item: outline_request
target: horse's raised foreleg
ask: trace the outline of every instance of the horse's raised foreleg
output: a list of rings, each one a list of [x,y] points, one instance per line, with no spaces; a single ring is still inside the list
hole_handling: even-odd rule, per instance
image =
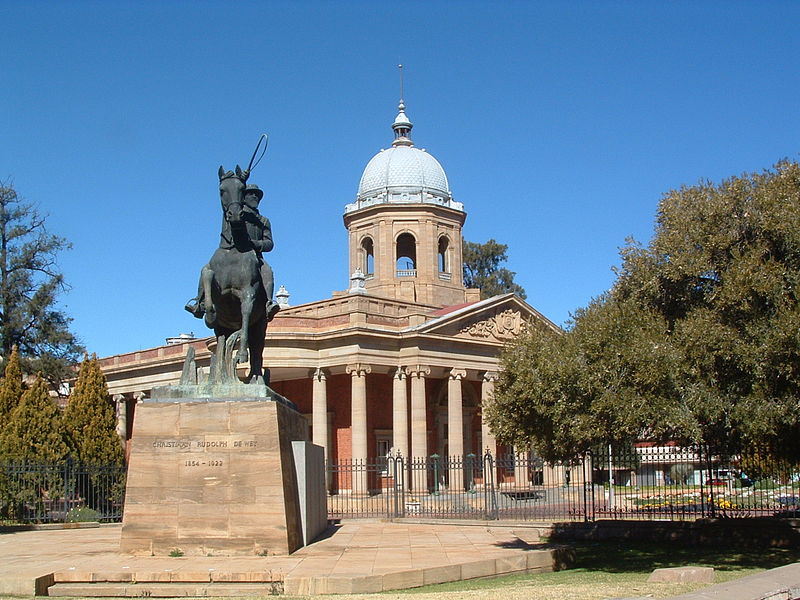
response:
[[[241,363],[249,361],[249,324],[253,309],[256,294],[255,287],[252,286],[243,290],[241,296],[241,314],[242,332],[239,350],[237,356],[237,362]]]
[[[216,324],[216,309],[213,303],[212,289],[214,278],[214,272],[209,265],[205,265],[201,271],[200,282],[200,287],[202,290],[202,300],[205,311],[204,321],[209,328],[215,328]]]

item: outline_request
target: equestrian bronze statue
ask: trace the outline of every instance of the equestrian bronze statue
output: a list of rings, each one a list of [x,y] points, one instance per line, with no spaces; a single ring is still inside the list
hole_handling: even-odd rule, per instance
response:
[[[220,344],[238,340],[235,361],[239,363],[250,362],[250,371],[247,378],[247,383],[268,384],[263,367],[263,353],[267,324],[280,309],[272,297],[274,287],[272,270],[262,254],[273,249],[273,244],[270,222],[258,212],[258,204],[264,194],[256,185],[246,185],[251,169],[243,170],[237,165],[234,171],[219,168],[219,191],[223,217],[219,246],[206,266],[202,267],[197,296],[184,307],[197,318],[203,318],[206,325],[213,329]]]

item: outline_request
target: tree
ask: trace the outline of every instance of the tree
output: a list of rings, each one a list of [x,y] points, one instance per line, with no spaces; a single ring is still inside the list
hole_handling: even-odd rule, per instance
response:
[[[30,373],[40,371],[56,390],[62,381],[71,375],[71,368],[77,362],[83,349],[69,329],[71,319],[56,307],[57,296],[66,289],[64,279],[57,266],[57,255],[71,246],[65,239],[48,233],[45,227],[45,218],[30,204],[23,202],[9,182],[0,182],[0,353],[8,359],[14,346],[18,346],[23,370]]]
[[[502,358],[503,369],[494,401],[487,407],[488,420],[501,439],[534,445],[545,456],[562,456],[588,449],[593,445],[643,437],[711,445],[717,452],[757,453],[800,460],[800,305],[797,298],[800,279],[800,164],[785,161],[762,173],[730,178],[718,185],[707,182],[669,192],[660,201],[654,238],[647,247],[630,240],[622,250],[622,264],[612,289],[575,314],[570,329],[561,335],[533,329],[509,347]]]
[[[485,299],[493,296],[513,292],[522,299],[526,298],[525,290],[513,281],[515,273],[500,265],[507,260],[507,245],[498,243],[493,238],[482,244],[463,240],[463,261],[464,283],[467,288],[477,288],[481,290],[481,298]]]
[[[81,365],[75,385],[64,413],[64,418],[68,442],[74,458],[84,464],[102,465],[119,464],[123,462],[123,450],[120,439],[115,430],[115,412],[108,392],[106,379],[95,356],[85,357]]]
[[[4,429],[5,425],[9,422],[13,410],[17,407],[20,402],[24,389],[22,374],[20,366],[18,349],[15,346],[6,364],[4,377],[0,382],[0,432]]]
[[[34,384],[24,392],[18,406],[14,410],[9,421],[0,434],[0,456],[3,460],[26,461],[40,463],[57,463],[65,460],[69,451],[65,442],[60,410],[49,394],[48,387],[42,378],[37,378]]]
[[[44,513],[44,501],[46,497],[57,498],[64,494],[63,470],[53,466],[60,465],[67,457],[69,451],[65,442],[60,410],[49,394],[47,383],[38,376],[35,383],[23,393],[9,420],[0,431],[0,467],[6,463],[29,463],[10,476],[5,469],[0,468],[0,498],[1,512],[6,518],[19,519],[23,512],[23,506],[35,507],[35,514]]]

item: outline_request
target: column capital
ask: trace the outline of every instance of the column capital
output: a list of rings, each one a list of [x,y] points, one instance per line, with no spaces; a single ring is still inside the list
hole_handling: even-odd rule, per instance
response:
[[[455,380],[461,380],[466,378],[466,370],[461,368],[454,368],[449,371],[448,375],[450,379]]]
[[[486,382],[496,383],[499,377],[499,373],[496,371],[486,371],[483,375],[482,379]]]
[[[320,367],[315,369],[311,369],[309,373],[309,377],[313,380],[318,381],[326,381],[328,374],[328,370]]]
[[[395,369],[392,375],[393,379],[402,380],[406,379],[407,377],[406,368],[404,367],[397,367],[399,368]]]
[[[431,373],[430,367],[422,365],[414,365],[406,368],[407,374],[413,378],[423,378]]]
[[[367,374],[371,373],[371,366],[367,364],[359,363],[354,363],[346,366],[346,373],[347,373],[354,377],[362,377]]]
[[[136,392],[132,395],[137,404],[138,403],[143,401],[146,397],[146,393],[143,391],[138,391],[140,392]]]
[[[116,403],[120,403],[125,401],[126,397],[122,394],[116,394],[112,396],[112,400]]]

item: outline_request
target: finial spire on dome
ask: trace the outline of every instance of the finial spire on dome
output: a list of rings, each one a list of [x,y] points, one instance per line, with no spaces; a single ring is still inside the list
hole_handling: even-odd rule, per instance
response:
[[[398,67],[399,71],[400,85],[400,103],[402,104],[404,100],[404,92],[403,69],[403,65],[399,63]]]
[[[403,77],[403,64],[398,65],[400,80],[400,98],[398,106],[398,114],[393,123],[392,127],[395,133],[395,138],[391,145],[396,146],[413,146],[413,142],[410,138],[410,132],[413,127],[413,125],[408,118],[405,113]]]

